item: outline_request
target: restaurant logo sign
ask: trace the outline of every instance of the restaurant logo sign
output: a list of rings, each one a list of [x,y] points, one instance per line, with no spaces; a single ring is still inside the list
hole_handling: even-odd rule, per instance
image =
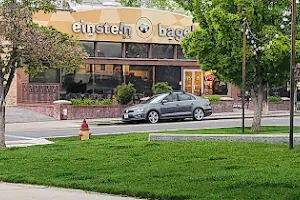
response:
[[[80,20],[80,22],[72,23],[72,31],[75,33],[82,33],[87,34],[92,37],[95,34],[103,34],[122,35],[123,39],[131,39],[133,31],[132,26],[126,25],[122,22],[119,22],[119,24],[110,24],[107,22],[103,24],[93,24],[85,23],[84,20]],[[156,31],[157,29],[156,35],[160,37],[166,37],[170,40],[174,40],[179,41],[191,32],[195,30],[195,26],[193,24],[189,29],[181,28],[176,28],[164,26],[160,23],[158,23]],[[139,37],[144,39],[148,39],[154,34],[154,30],[152,22],[146,17],[141,17],[138,21],[135,26],[136,28],[136,32]]]
[[[75,33],[85,33],[90,35],[97,34],[105,34],[122,35],[126,35],[130,37],[131,37],[132,33],[132,29],[131,26],[127,26],[122,22],[121,22],[117,25],[110,25],[109,23],[99,24],[88,24],[83,21],[85,20],[80,20],[80,22],[77,22],[72,25],[72,31]]]

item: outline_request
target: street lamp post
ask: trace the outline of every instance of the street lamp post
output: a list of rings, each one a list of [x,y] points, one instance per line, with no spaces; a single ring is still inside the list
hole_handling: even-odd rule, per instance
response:
[[[292,12],[291,31],[291,48],[290,67],[290,88],[291,86],[290,93],[290,126],[289,145],[290,149],[293,149],[294,147],[294,110],[295,84],[295,46],[296,26],[296,0],[292,0]]]
[[[247,17],[244,18],[244,23],[243,40],[243,53],[242,70],[242,134],[246,133],[245,132],[245,93],[246,83],[245,85],[246,79],[246,59],[247,41],[247,32],[246,34],[247,26]]]

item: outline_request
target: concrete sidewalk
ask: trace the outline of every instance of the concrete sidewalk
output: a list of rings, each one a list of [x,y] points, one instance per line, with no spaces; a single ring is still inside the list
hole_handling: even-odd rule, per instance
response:
[[[70,199],[75,200],[135,200],[135,198],[128,197],[114,196],[106,194],[102,194],[87,192],[79,190],[65,189],[51,187],[41,186],[37,186],[20,184],[16,184],[6,183],[0,182],[0,200],[30,200],[34,199],[43,200],[66,200]]]

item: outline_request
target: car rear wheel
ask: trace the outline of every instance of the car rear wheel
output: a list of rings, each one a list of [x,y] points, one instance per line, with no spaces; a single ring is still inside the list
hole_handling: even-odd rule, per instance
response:
[[[147,118],[150,123],[154,124],[158,122],[159,120],[159,115],[157,111],[150,111],[148,114]]]
[[[194,111],[193,116],[194,120],[199,121],[203,120],[203,119],[205,115],[203,109],[199,108],[196,108]]]

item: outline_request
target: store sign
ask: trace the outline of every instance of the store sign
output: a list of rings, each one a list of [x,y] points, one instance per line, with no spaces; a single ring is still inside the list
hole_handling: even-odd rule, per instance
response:
[[[205,78],[206,81],[214,81],[215,77],[212,75],[207,75]]]
[[[106,22],[107,23],[101,24],[88,24],[83,21],[85,20],[80,20],[80,22],[77,22],[72,25],[72,31],[75,33],[84,33],[92,35],[95,34],[104,34],[123,35],[124,40],[125,39],[131,39],[132,33],[132,27],[124,24],[125,23],[121,22],[117,25],[112,25]],[[157,24],[157,35],[160,37],[166,37],[170,40],[174,40],[179,41],[184,37],[191,32],[195,30],[195,26],[193,24],[189,29],[179,28],[165,27],[161,24]],[[150,21],[148,21],[143,18],[141,18],[138,23],[137,27],[136,28],[138,32],[138,36],[145,39],[149,37],[152,33],[153,27]]]
[[[168,37],[170,39],[175,39],[176,41],[180,41],[182,39],[191,32],[195,30],[195,26],[193,24],[190,29],[186,29],[178,28],[177,29],[173,28],[166,28],[161,25],[163,24],[158,24],[158,36],[163,37]]]
[[[121,22],[117,25],[110,25],[109,23],[99,24],[88,24],[84,23],[84,20],[80,20],[80,22],[77,22],[72,25],[72,30],[74,33],[78,33],[97,34],[105,34],[122,35],[126,35],[130,37],[132,34],[132,28],[129,26],[124,25],[124,24],[125,23]]]

